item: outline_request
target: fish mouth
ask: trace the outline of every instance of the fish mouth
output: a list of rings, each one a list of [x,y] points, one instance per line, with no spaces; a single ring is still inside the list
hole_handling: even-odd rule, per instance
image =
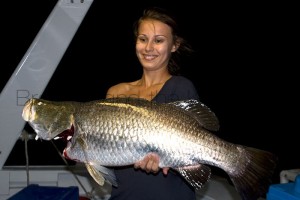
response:
[[[61,139],[59,140],[64,140],[65,142],[70,141],[74,134],[74,126],[72,125],[70,129],[68,129],[57,135],[54,139],[54,140]]]
[[[25,104],[22,112],[22,116],[24,120],[28,122],[29,121],[31,120],[31,113],[32,105],[31,107],[33,100],[32,99],[28,100]]]

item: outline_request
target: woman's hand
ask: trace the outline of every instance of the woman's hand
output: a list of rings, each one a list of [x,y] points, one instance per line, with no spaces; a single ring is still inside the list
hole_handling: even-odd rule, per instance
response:
[[[134,164],[134,168],[138,169],[139,168],[146,171],[148,173],[153,172],[151,173],[156,173],[160,170],[159,165],[159,157],[158,155],[154,153],[150,153],[145,156],[144,159],[139,161]],[[164,176],[165,175],[167,175],[169,168],[167,167],[163,168],[162,168]]]

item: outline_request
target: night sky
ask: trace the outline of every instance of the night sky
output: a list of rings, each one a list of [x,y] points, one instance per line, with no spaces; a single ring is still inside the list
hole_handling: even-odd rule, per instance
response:
[[[279,164],[276,177],[281,169],[300,168],[298,130],[299,119],[298,96],[299,78],[296,72],[299,62],[296,58],[296,50],[300,48],[296,43],[295,31],[300,22],[295,23],[295,5],[284,5],[273,3],[224,3],[220,4],[183,1],[181,4],[174,1],[157,1],[133,3],[127,3],[109,2],[105,3],[95,0],[67,50],[41,98],[52,100],[86,101],[104,98],[107,89],[116,83],[135,80],[141,77],[141,68],[135,56],[132,27],[133,23],[141,14],[145,7],[154,5],[164,7],[175,13],[184,36],[192,46],[195,52],[192,56],[181,58],[182,74],[192,80],[197,88],[202,102],[211,108],[219,118],[221,129],[216,134],[231,142],[275,152],[279,157]],[[6,1],[1,7],[7,11],[1,14],[1,61],[0,88],[2,89],[15,69],[56,3],[56,0],[34,0],[26,1]]]

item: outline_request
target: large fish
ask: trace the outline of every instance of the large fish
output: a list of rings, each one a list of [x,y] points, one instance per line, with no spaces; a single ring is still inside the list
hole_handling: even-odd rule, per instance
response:
[[[90,174],[100,186],[106,181],[116,186],[118,184],[113,172],[107,166],[121,166],[130,165],[142,159],[149,153],[156,153],[160,156],[159,167],[169,167],[183,176],[195,189],[199,189],[209,180],[211,173],[210,166],[214,166],[222,169],[228,174],[236,189],[244,200],[253,200],[265,195],[272,180],[272,176],[276,166],[277,158],[273,153],[262,150],[228,142],[211,133],[219,129],[219,122],[216,116],[207,106],[195,100],[188,100],[162,104],[135,98],[116,98],[99,100],[87,102],[63,101],[52,101],[34,98],[27,101],[23,109],[22,118],[29,123],[40,138],[48,141],[69,129],[75,133],[63,152],[64,156],[70,159],[85,163]]]

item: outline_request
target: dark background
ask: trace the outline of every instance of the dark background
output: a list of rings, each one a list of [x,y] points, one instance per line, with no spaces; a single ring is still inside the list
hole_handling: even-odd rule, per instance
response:
[[[182,59],[182,74],[192,80],[196,86],[202,101],[212,109],[219,118],[221,127],[217,135],[231,142],[259,148],[273,152],[279,156],[279,163],[275,178],[276,182],[282,169],[300,168],[298,130],[299,119],[298,96],[298,91],[299,80],[296,71],[299,66],[298,55],[299,45],[296,45],[296,32],[300,22],[296,20],[295,5],[281,4],[281,2],[259,3],[213,3],[190,1],[184,1],[180,3],[173,1],[143,1],[136,3],[121,3],[113,1],[105,3],[95,0],[83,21],[41,98],[52,100],[65,100],[86,101],[104,98],[107,89],[116,83],[137,80],[141,75],[141,68],[135,56],[132,26],[134,21],[141,15],[144,8],[152,5],[164,7],[175,13],[184,36],[196,51],[193,55]],[[53,0],[34,0],[28,1],[20,0],[18,1],[5,1],[1,6],[6,12],[1,13],[1,50],[0,89],[3,88],[22,58],[33,40],[55,5],[57,1]],[[34,149],[36,141],[30,141],[31,164],[40,164],[42,157],[47,157],[45,164],[51,163],[46,151],[41,157],[40,150]],[[21,157],[17,150],[23,151],[23,146],[19,140],[6,165],[24,164],[24,158],[16,159],[16,155]],[[48,145],[45,141],[42,146]]]

